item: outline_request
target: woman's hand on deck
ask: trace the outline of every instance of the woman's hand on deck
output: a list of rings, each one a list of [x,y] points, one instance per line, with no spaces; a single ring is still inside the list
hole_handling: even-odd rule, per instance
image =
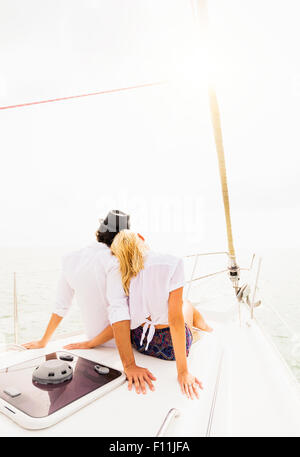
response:
[[[69,344],[64,346],[63,348],[68,350],[81,349],[90,349],[92,348],[89,341],[83,341],[85,342],[81,342]]]
[[[134,365],[132,365],[124,369],[128,382],[128,390],[132,390],[133,383],[137,394],[140,394],[141,391],[144,395],[147,392],[146,387],[146,383],[152,392],[155,390],[152,380],[153,381],[157,379],[155,377],[148,369]]]
[[[187,396],[188,398],[193,399],[195,398],[199,399],[199,393],[198,389],[199,389],[203,390],[203,386],[201,382],[195,377],[186,371],[185,373],[179,374],[178,377],[178,381],[180,385],[183,394]]]

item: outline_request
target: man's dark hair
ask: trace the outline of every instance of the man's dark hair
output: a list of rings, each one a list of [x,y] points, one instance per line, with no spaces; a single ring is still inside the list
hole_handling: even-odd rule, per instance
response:
[[[96,233],[97,242],[101,242],[105,244],[110,247],[113,242],[115,236],[122,230],[130,228],[130,216],[123,212],[118,210],[111,210],[105,219],[100,221],[100,226]]]
[[[108,232],[108,231],[104,233],[97,230],[96,235],[97,241],[106,244],[109,248],[118,232]]]

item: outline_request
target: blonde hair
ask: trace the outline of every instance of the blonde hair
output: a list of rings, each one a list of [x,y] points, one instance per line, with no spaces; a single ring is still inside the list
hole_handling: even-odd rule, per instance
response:
[[[135,233],[129,230],[121,230],[115,237],[111,247],[112,253],[116,256],[119,261],[123,287],[126,295],[129,295],[130,280],[135,276],[144,268],[144,257],[149,248],[143,240]]]

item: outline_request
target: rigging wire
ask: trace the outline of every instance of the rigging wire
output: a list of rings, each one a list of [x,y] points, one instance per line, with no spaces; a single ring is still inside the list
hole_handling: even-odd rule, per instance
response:
[[[159,82],[147,83],[138,85],[119,88],[111,89],[100,91],[82,94],[63,97],[56,98],[52,99],[41,100],[30,102],[19,104],[3,106],[0,106],[0,110],[5,110],[9,109],[20,108],[35,105],[68,100],[75,99],[85,97],[100,95],[132,90],[137,89],[151,87],[161,85],[166,83],[168,81],[157,81]]]

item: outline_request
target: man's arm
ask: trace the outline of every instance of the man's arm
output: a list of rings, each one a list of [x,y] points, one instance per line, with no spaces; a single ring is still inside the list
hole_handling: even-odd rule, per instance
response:
[[[114,338],[113,330],[111,326],[109,325],[99,334],[95,337],[93,339],[81,342],[69,344],[65,346],[64,345],[64,349],[70,350],[79,349],[90,349],[101,345]]]
[[[22,345],[27,349],[37,349],[45,347],[63,318],[63,317],[53,313],[51,317],[46,330],[43,336],[40,340],[34,341],[24,344]]]
[[[56,300],[56,305],[49,322],[46,330],[43,336],[40,340],[27,343],[22,345],[27,349],[37,349],[45,347],[48,343],[53,334],[63,318],[67,313],[72,304],[72,300],[74,295],[74,290],[70,286],[65,277],[63,273],[62,273],[58,283],[57,289]]]

